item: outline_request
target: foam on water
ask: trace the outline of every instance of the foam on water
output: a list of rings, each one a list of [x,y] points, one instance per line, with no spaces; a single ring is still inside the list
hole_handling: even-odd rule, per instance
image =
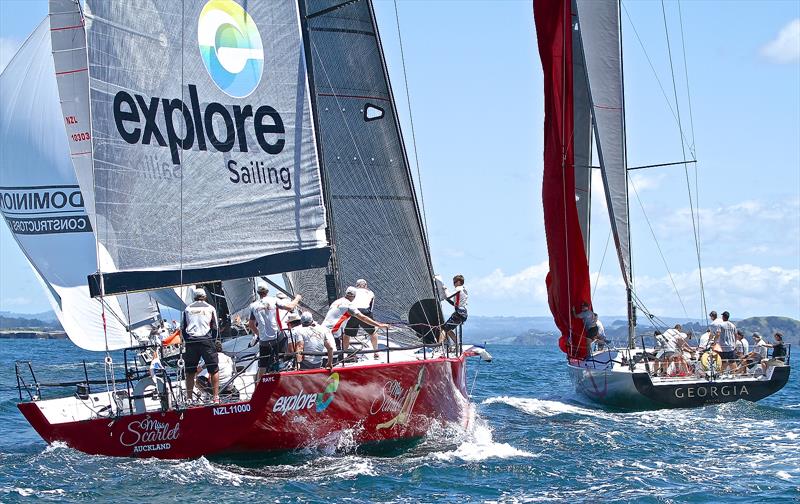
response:
[[[535,457],[534,454],[514,447],[507,443],[500,443],[493,440],[493,431],[489,424],[472,409],[470,413],[471,418],[468,423],[470,427],[466,430],[461,429],[457,426],[442,426],[445,430],[454,435],[451,439],[457,444],[456,448],[443,451],[436,451],[430,456],[441,461],[450,461],[457,459],[469,462],[475,462],[487,460],[493,458],[502,459]],[[433,438],[437,437],[435,431],[428,436]]]
[[[542,417],[548,417],[563,414],[568,414],[588,416],[600,418],[609,418],[609,414],[602,410],[586,408],[558,401],[530,398],[502,396],[491,397],[483,401],[484,405],[499,404],[505,404],[530,415]]]

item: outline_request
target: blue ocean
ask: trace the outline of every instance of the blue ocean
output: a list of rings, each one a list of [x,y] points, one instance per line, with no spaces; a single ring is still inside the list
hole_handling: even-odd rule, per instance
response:
[[[79,350],[68,341],[6,340],[0,350],[0,426],[0,502],[44,501],[147,502],[462,502],[779,502],[800,500],[800,386],[796,372],[782,391],[757,404],[743,402],[685,410],[625,412],[595,406],[576,395],[567,378],[562,354],[555,348],[490,346],[493,363],[471,362],[468,372],[475,410],[472,426],[468,431],[443,426],[422,440],[365,450],[354,445],[344,432],[335,445],[262,458],[231,459],[217,458],[180,461],[121,459],[85,455],[62,445],[47,446],[18,412],[14,359],[31,359],[40,382],[82,377],[81,359],[97,362],[100,356]],[[90,366],[90,372],[103,371],[101,363]]]

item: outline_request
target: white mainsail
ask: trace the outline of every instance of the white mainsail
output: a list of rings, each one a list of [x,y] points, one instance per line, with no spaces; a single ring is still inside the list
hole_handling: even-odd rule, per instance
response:
[[[619,3],[615,0],[576,0],[580,32],[596,139],[596,148],[602,173],[612,230],[618,254],[624,282],[629,286],[631,281],[630,248],[627,184],[627,166],[625,142],[623,85],[619,17]]]
[[[290,0],[246,3],[188,0],[184,2],[87,0],[84,15],[87,41],[93,175],[101,274],[90,285],[93,295],[152,289],[215,280],[242,278],[325,265],[330,254],[326,234],[326,225],[297,2]]]
[[[87,276],[96,270],[95,240],[85,206],[85,198],[76,179],[64,131],[51,48],[50,23],[45,18],[27,40],[0,76],[0,209],[12,234],[47,291],[53,310],[70,339],[79,347],[89,350],[122,349],[132,343],[126,321],[129,315],[133,326],[154,317],[147,294],[140,298],[129,297],[130,306],[122,307],[119,299],[105,298],[105,307],[88,295]]]

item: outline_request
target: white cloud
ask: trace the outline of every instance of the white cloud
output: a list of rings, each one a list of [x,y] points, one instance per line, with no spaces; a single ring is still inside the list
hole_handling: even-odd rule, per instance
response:
[[[800,60],[800,18],[791,21],[781,29],[775,38],[761,48],[761,54],[772,62],[781,64],[792,63]]]
[[[5,38],[0,37],[0,73],[2,71],[14,55],[18,50],[20,46],[19,42],[13,39]]]
[[[729,310],[735,318],[762,315],[776,315],[800,318],[800,269],[755,266],[751,264],[742,264],[729,267],[707,267],[703,269],[707,309]],[[547,260],[512,274],[506,274],[499,269],[470,283],[471,303],[477,315],[549,315],[545,278],[549,269]],[[698,319],[703,315],[698,269],[693,270],[660,276],[636,275],[636,291],[639,298],[652,313],[658,316],[671,316]],[[600,315],[617,316],[625,314],[626,304],[624,286],[618,274],[599,275],[595,272],[591,274],[594,289],[593,304]],[[683,306],[675,292],[676,286]]]
[[[699,214],[701,236],[711,238],[719,234],[734,233],[729,236],[747,236],[746,230],[753,230],[767,226],[780,225],[783,229],[783,233],[797,232],[797,228],[800,223],[800,199],[785,199],[775,198],[766,203],[756,200],[747,200],[726,206],[695,209]],[[670,214],[659,222],[661,232],[684,233],[692,228],[689,208],[682,208]]]
[[[648,190],[657,189],[660,187],[661,183],[665,176],[664,174],[650,175],[636,174],[629,177],[629,185],[633,185],[638,193],[641,193]]]

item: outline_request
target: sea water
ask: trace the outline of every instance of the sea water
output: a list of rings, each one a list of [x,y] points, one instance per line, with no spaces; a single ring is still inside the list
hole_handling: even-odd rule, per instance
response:
[[[576,395],[569,382],[561,353],[553,348],[490,346],[493,363],[471,362],[467,372],[475,410],[469,430],[445,425],[433,430],[426,439],[366,450],[353,444],[353,432],[344,432],[325,440],[313,440],[312,447],[277,456],[170,461],[89,456],[59,444],[47,446],[17,411],[14,366],[15,359],[31,359],[40,381],[80,378],[84,369],[73,364],[83,359],[99,361],[98,355],[78,350],[69,341],[5,340],[0,349],[0,503],[33,500],[114,502],[329,502],[538,502],[542,501],[729,502],[799,501],[800,497],[800,397],[796,371],[783,391],[758,403],[740,402],[694,409],[628,412],[595,406]]]

